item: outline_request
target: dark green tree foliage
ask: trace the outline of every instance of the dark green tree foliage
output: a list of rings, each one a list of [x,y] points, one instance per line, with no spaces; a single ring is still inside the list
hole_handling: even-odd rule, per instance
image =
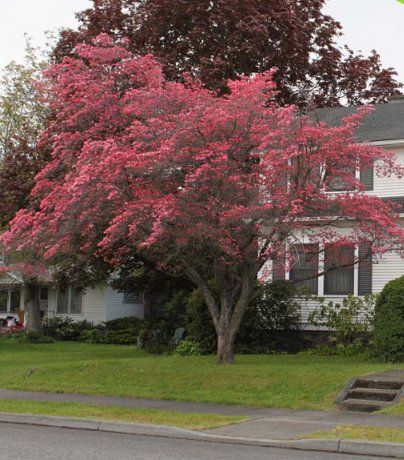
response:
[[[43,146],[38,145],[39,134],[45,127],[46,119],[49,114],[47,108],[41,101],[41,91],[37,84],[43,70],[47,64],[46,59],[39,55],[38,50],[34,48],[28,39],[26,46],[26,55],[23,63],[10,62],[0,73],[0,228],[5,226],[18,210],[26,206],[29,201],[29,195],[34,183],[35,176],[49,160],[49,151]]]
[[[326,0],[92,0],[93,6],[77,14],[79,30],[63,30],[54,53],[57,60],[72,53],[75,45],[83,41],[88,42],[103,31],[129,41],[132,50],[141,54],[152,53],[162,62],[166,78],[177,81],[185,71],[198,78],[207,86],[215,90],[226,91],[226,82],[240,74],[248,75],[275,67],[279,69],[276,77],[279,84],[281,102],[320,106],[338,105],[345,101],[350,104],[371,103],[385,101],[387,96],[396,93],[400,86],[395,80],[396,72],[392,69],[382,67],[380,56],[373,50],[369,56],[358,55],[348,48],[342,49],[335,44],[342,32],[341,25],[322,11]]]
[[[375,352],[377,357],[386,361],[399,362],[404,362],[404,276],[403,276],[386,284],[377,301],[375,310],[374,331],[374,336]]]

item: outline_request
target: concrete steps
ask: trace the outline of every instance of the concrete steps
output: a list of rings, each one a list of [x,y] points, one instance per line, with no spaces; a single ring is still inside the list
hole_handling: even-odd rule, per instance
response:
[[[404,392],[404,384],[401,380],[370,378],[365,378],[355,379],[348,383],[339,397],[337,401],[340,408],[344,410],[367,412],[373,412],[382,409],[399,401]]]

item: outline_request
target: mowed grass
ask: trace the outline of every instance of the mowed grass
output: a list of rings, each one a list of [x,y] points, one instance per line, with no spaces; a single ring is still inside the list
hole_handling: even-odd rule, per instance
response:
[[[381,413],[397,416],[404,416],[404,400],[401,400],[398,404],[390,406],[378,412]]]
[[[40,402],[32,401],[9,400],[0,400],[0,412],[68,417],[125,422],[172,426],[192,430],[199,430],[215,428],[238,423],[249,419],[247,417],[235,416],[226,416],[218,414],[182,413],[149,409],[136,409],[114,406],[101,406],[73,403]]]
[[[399,367],[394,365],[366,362],[359,358],[295,355],[249,355],[237,356],[236,366],[216,366],[214,356],[193,357],[151,356],[133,347],[76,343],[26,344],[0,339],[0,388],[55,392],[125,396],[160,399],[247,405],[265,407],[301,409],[331,409],[336,396],[348,379]]]
[[[305,436],[306,439],[343,439],[369,441],[382,442],[404,443],[404,430],[400,429],[361,425],[341,425],[329,431],[322,431]]]

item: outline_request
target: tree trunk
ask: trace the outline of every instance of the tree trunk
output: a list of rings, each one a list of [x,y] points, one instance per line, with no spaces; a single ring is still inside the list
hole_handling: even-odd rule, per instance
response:
[[[230,331],[230,325],[225,328],[229,330],[223,330],[218,332],[217,335],[218,340],[217,343],[217,364],[235,364],[234,352],[234,348],[235,338],[236,334]]]
[[[248,266],[242,271],[240,278],[234,277],[232,273],[226,273],[226,267],[220,267],[216,270],[215,279],[217,285],[219,289],[219,303],[217,300],[210,286],[197,271],[193,267],[188,265],[185,271],[190,280],[198,286],[202,293],[215,327],[217,338],[217,364],[234,364],[234,350],[235,340],[246,308],[253,297],[254,287],[254,282],[258,269]]]
[[[154,303],[154,299],[152,293],[146,290],[145,290],[143,294],[143,301],[144,315],[145,319],[151,319],[155,318],[156,314]]]
[[[42,323],[40,306],[39,295],[39,288],[37,284],[31,283],[27,283],[26,288],[27,300],[25,304],[26,306],[26,312],[27,316],[26,325],[27,332],[35,333],[37,335],[42,336]]]
[[[217,356],[217,364],[234,364],[234,347],[237,334],[244,315],[245,310],[252,297],[253,287],[253,278],[249,272],[242,277],[241,286],[233,289],[226,288],[225,283],[222,283],[223,289],[220,297],[221,303],[221,308],[220,319],[216,325],[216,329],[218,341]],[[239,296],[234,295],[239,290]]]

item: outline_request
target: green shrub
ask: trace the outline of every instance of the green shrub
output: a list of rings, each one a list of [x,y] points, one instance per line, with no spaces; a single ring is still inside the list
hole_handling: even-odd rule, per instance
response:
[[[148,321],[145,326],[145,327],[140,333],[138,342],[140,347],[146,351],[151,354],[166,354],[171,352],[173,347],[171,340],[174,334],[174,332],[170,326],[164,321],[156,322]]]
[[[298,352],[301,346],[300,335],[298,331],[299,321],[299,302],[302,297],[307,298],[307,296],[288,282],[282,281],[261,285],[261,294],[247,309],[236,340],[236,352],[241,353],[267,353],[275,351],[280,352]],[[201,291],[197,289],[188,296],[185,327],[188,339],[198,343],[203,353],[213,353],[216,349],[217,340],[214,326],[203,297]]]
[[[104,343],[104,341],[105,331],[95,328],[94,329],[90,329],[83,331],[81,335],[79,340],[84,342],[91,343]]]
[[[190,293],[186,301],[185,328],[187,334],[187,338],[192,341],[199,344],[202,354],[208,354],[213,352],[216,350],[217,340],[215,329],[213,323],[202,294],[200,290],[197,289]]]
[[[374,350],[377,357],[385,361],[400,362],[404,361],[404,276],[401,277],[386,284],[379,296],[376,303],[374,323]]]
[[[43,334],[57,340],[72,341],[78,341],[82,340],[83,334],[91,330],[97,329],[97,326],[90,322],[86,320],[82,321],[75,321],[68,317],[54,317],[56,318],[46,319],[43,323]]]
[[[243,322],[238,335],[236,345],[236,349],[238,353],[261,353],[284,352],[294,353],[299,351],[301,347],[301,336],[299,332],[300,308],[299,302],[303,296],[307,298],[304,294],[291,283],[286,281],[277,281],[272,283],[266,283],[261,286],[261,295],[250,305],[245,313]]]
[[[49,336],[56,340],[73,341],[80,341],[92,343],[102,343],[124,345],[130,345],[137,344],[140,333],[145,328],[145,324],[144,320],[134,317],[128,317],[111,320],[97,326],[88,321],[75,321],[68,317],[58,317],[45,320],[43,326],[44,335]]]
[[[299,326],[300,314],[300,306],[299,301],[303,295],[292,283],[285,281],[276,281],[276,282],[264,284],[261,296],[258,297],[255,303],[258,315],[257,316],[259,326],[261,329],[269,332],[297,330]]]
[[[124,345],[134,345],[138,343],[138,339],[139,331],[136,329],[125,329],[121,330],[112,330],[114,331],[107,330],[101,335],[101,339],[99,342],[111,344]]]
[[[200,346],[199,343],[189,340],[183,340],[177,346],[174,350],[173,353],[174,355],[183,356],[199,356],[203,354]]]
[[[342,304],[338,303],[330,302],[324,305],[321,305],[311,312],[308,319],[310,323],[317,327],[326,327],[330,332],[330,343],[334,346],[339,346],[356,345],[352,348],[358,348],[358,344],[362,343],[362,352],[366,343],[368,342],[373,325],[376,299],[376,295],[368,295],[364,297],[359,297],[349,296],[343,299]]]
[[[137,336],[144,327],[144,320],[137,317],[131,316],[129,317],[124,317],[111,320],[104,322],[103,324],[108,331],[120,331],[127,330],[136,331]]]
[[[349,357],[360,356],[364,359],[370,359],[372,355],[370,350],[364,348],[363,341],[359,339],[354,342],[346,345],[342,344],[332,345],[333,346],[327,345],[318,346],[314,348],[310,348],[306,350],[301,352],[301,354],[306,355],[334,356]]]

